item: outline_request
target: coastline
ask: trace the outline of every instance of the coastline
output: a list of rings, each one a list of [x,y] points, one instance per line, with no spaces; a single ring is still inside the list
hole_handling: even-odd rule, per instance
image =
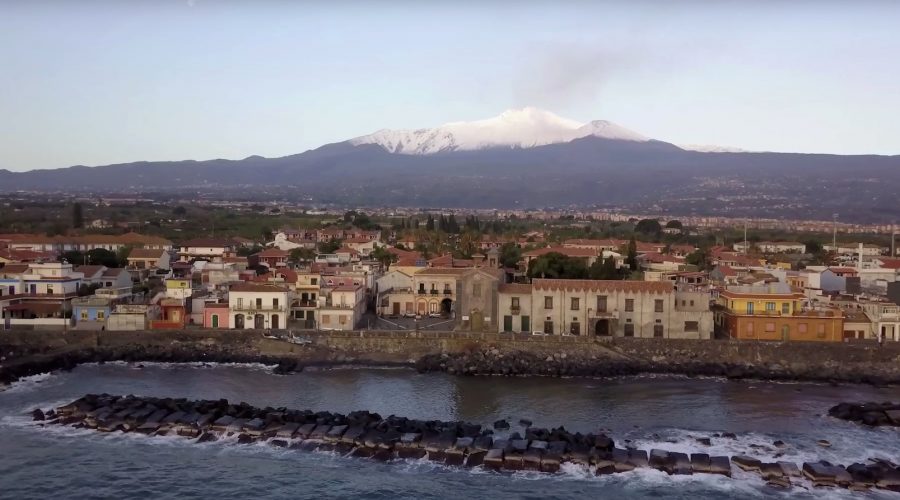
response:
[[[70,370],[82,364],[99,364],[112,362],[193,364],[198,363],[237,364],[261,364],[271,367],[274,374],[284,374],[306,370],[360,369],[371,368],[410,369],[420,373],[441,372],[457,376],[494,377],[530,376],[562,378],[611,378],[641,376],[673,376],[778,382],[799,382],[857,384],[884,386],[900,384],[900,369],[888,372],[879,366],[859,364],[843,368],[832,366],[826,371],[820,365],[804,363],[801,367],[785,365],[764,359],[751,363],[707,361],[702,359],[692,360],[604,356],[575,352],[557,352],[550,354],[518,349],[495,343],[489,345],[470,347],[462,352],[441,351],[408,358],[407,353],[363,352],[350,353],[318,346],[306,346],[295,351],[278,354],[261,350],[232,349],[217,345],[172,342],[167,345],[128,344],[113,346],[97,345],[80,347],[46,348],[5,360],[0,366],[0,385],[5,386],[24,377]],[[0,348],[4,354],[16,348],[0,343]]]

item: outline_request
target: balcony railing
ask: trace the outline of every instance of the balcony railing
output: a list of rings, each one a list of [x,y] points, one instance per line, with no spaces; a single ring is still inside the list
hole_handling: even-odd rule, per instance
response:
[[[430,294],[433,295],[438,295],[438,290],[434,289],[432,290],[430,290]]]
[[[343,303],[334,304],[330,302],[326,302],[324,306],[324,307],[328,308],[347,309],[353,309],[355,305],[351,304],[347,304]]]
[[[517,306],[512,306],[510,309],[512,315],[519,315],[521,311],[521,308]]]
[[[444,289],[442,293],[445,295],[450,295],[452,294],[452,290],[450,289]]]
[[[247,311],[256,312],[254,311],[265,312],[269,311],[276,312],[283,311],[287,308],[283,305],[277,305],[277,306],[269,304],[270,305],[244,304],[238,304],[230,308],[233,310],[238,311]]]
[[[417,293],[421,295],[425,295],[429,292],[428,291],[424,289],[421,289],[417,290]]]

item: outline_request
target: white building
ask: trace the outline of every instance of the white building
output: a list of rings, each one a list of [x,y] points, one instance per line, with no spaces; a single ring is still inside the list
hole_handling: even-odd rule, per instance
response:
[[[712,336],[714,324],[708,292],[678,291],[671,282],[602,280],[534,279],[532,285],[508,284],[499,286],[499,331],[523,332],[537,331],[552,335],[574,335],[708,339]]]
[[[360,321],[366,309],[365,290],[362,285],[344,285],[333,288],[325,297],[319,296],[319,328],[325,330],[353,330]]]
[[[283,287],[272,284],[256,283],[237,283],[230,286],[228,299],[231,329],[278,329],[286,327],[291,303],[289,290]]]

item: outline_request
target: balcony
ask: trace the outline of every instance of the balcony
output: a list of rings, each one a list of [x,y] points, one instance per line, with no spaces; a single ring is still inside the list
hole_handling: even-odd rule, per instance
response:
[[[317,307],[318,304],[316,300],[300,300],[296,302],[296,307],[306,308]]]
[[[418,291],[417,289],[417,294],[422,295],[426,295],[429,293],[424,289],[419,289]]]
[[[521,311],[521,308],[518,306],[512,306],[510,309],[512,315],[519,315]]]
[[[444,289],[442,293],[444,294],[442,295],[452,295],[452,290],[448,289]]]
[[[286,307],[282,305],[272,305],[242,304],[238,304],[231,307],[232,311],[260,312],[282,312],[286,310]]]
[[[438,295],[438,290],[434,289],[432,290],[430,290],[430,294],[433,295]]]

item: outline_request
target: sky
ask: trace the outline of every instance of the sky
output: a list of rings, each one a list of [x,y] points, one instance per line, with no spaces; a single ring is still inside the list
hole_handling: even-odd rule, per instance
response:
[[[680,144],[710,144],[769,151],[900,154],[900,1],[711,0],[705,1],[552,1],[396,0],[343,1],[85,0],[9,0],[0,2],[0,167],[15,171],[138,161],[285,156],[386,128],[418,128],[495,116],[507,109],[535,106],[581,122],[604,118],[653,138]]]

